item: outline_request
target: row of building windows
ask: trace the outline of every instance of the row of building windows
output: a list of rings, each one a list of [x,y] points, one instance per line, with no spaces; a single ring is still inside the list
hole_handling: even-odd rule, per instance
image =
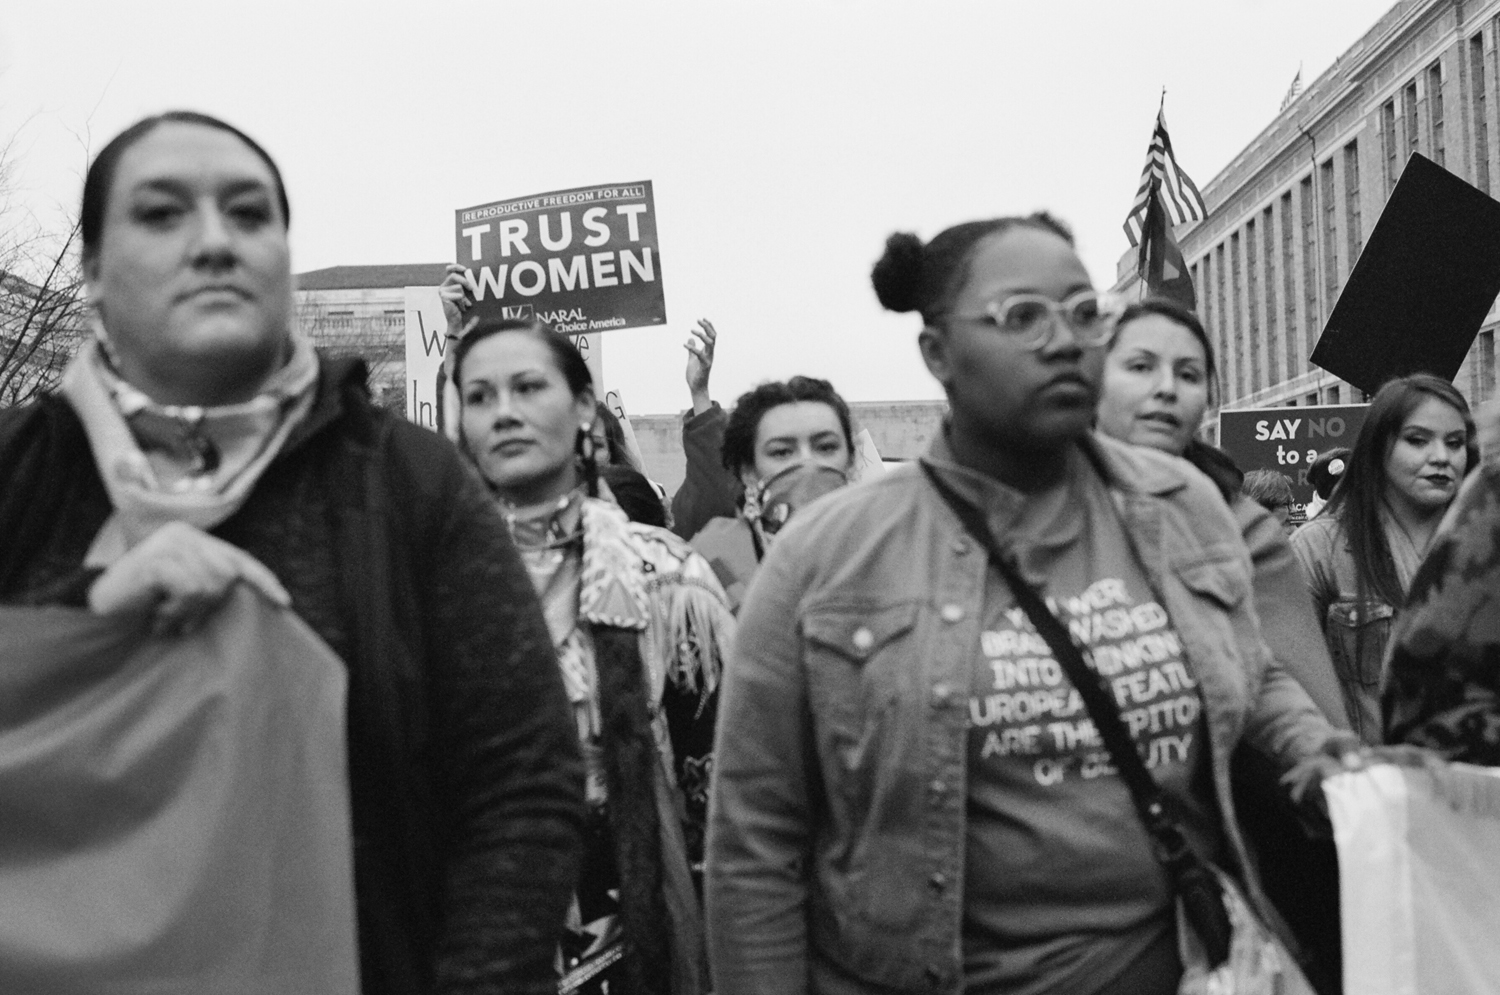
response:
[[[1225,401],[1232,403],[1310,371],[1307,357],[1339,295],[1344,280],[1363,249],[1365,213],[1358,136],[1304,174],[1274,200],[1249,216],[1190,264],[1200,300],[1200,310],[1216,351]],[[1409,156],[1418,151],[1447,168],[1449,147],[1442,58],[1424,67],[1374,110],[1376,134],[1367,150],[1378,150],[1370,165],[1380,165],[1382,187],[1375,196],[1389,197]],[[1490,192],[1489,108],[1497,95],[1488,92],[1496,74],[1487,71],[1484,28],[1451,51],[1464,60],[1472,131],[1472,182],[1485,193]],[[1471,370],[1471,395],[1480,400],[1494,394],[1494,332],[1485,332],[1476,343]],[[1345,384],[1340,391],[1336,385],[1323,391],[1325,404],[1362,400],[1363,393]]]

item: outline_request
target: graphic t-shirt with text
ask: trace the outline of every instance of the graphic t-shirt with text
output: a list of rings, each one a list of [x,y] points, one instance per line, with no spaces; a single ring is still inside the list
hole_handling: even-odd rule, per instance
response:
[[[986,581],[982,633],[972,672],[969,702],[967,846],[964,941],[966,985],[971,992],[1092,992],[1100,990],[1170,929],[1173,895],[1165,873],[1080,696],[993,567]],[[991,484],[989,509],[1010,522],[996,537],[1016,553],[1022,571],[1068,628],[1093,668],[1105,677],[1120,714],[1158,783],[1179,802],[1200,851],[1212,856],[1217,850],[1217,826],[1197,683],[1167,612],[1157,600],[1135,557],[1106,487],[1082,455],[1076,453],[1065,485],[1025,498]]]

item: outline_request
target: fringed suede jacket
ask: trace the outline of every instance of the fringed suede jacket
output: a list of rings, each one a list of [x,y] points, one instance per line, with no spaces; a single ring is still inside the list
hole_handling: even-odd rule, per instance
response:
[[[709,990],[702,920],[694,872],[701,866],[719,678],[735,623],[711,567],[682,540],[666,530],[633,523],[612,503],[576,491],[540,516],[507,517],[543,603],[585,754],[589,808],[582,876],[558,955],[562,993],[613,991],[693,995]]]

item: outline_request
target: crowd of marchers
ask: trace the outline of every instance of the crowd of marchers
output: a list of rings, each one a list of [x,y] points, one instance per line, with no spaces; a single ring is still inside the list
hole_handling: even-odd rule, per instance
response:
[[[371,405],[360,362],[322,357],[296,328],[288,244],[290,200],[272,156],[229,123],[177,111],[141,120],[108,143],[89,166],[81,200],[82,260],[94,328],[54,392],[0,415],[0,603],[144,618],[159,641],[199,632],[241,586],[302,620],[347,668],[347,764],[359,978],[364,993],[476,993],[1173,993],[1229,962],[1226,905],[1244,910],[1288,958],[1284,990],[1339,990],[1339,896],[1323,780],[1371,764],[1500,763],[1500,697],[1493,626],[1448,602],[1500,597],[1500,469],[1481,460],[1475,417],[1451,383],[1422,373],[1391,380],[1374,397],[1355,445],[1314,469],[1325,504],[1289,533],[1285,481],[1246,475],[1196,432],[1216,400],[1215,354],[1198,315],[1166,298],[1110,307],[1093,286],[1064,223],[1046,213],[958,223],[929,239],[892,234],[871,273],[879,304],[914,319],[919,356],[949,402],[941,429],[919,461],[861,476],[850,408],[828,380],[796,375],[756,386],[726,410],[709,397],[718,330],[702,320],[687,344],[686,479],[670,498],[647,477],[573,344],[542,320],[473,317],[474,287],[456,264],[441,287],[460,420],[457,445]],[[37,827],[0,819],[0,837]]]

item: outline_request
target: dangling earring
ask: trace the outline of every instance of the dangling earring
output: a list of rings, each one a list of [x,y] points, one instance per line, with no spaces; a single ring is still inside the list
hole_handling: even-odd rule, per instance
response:
[[[591,423],[585,423],[579,427],[576,447],[577,455],[587,464],[592,464],[596,457],[596,446],[591,431],[592,427]]]
[[[758,519],[761,509],[761,488],[759,482],[755,484],[744,488],[744,497],[741,508],[741,515],[747,521],[754,521]]]
[[[596,446],[591,433],[592,423],[585,423],[579,428],[575,446],[576,453],[582,464],[581,468],[586,486],[586,492],[589,497],[597,497],[599,492],[598,477],[598,465],[596,459]]]

